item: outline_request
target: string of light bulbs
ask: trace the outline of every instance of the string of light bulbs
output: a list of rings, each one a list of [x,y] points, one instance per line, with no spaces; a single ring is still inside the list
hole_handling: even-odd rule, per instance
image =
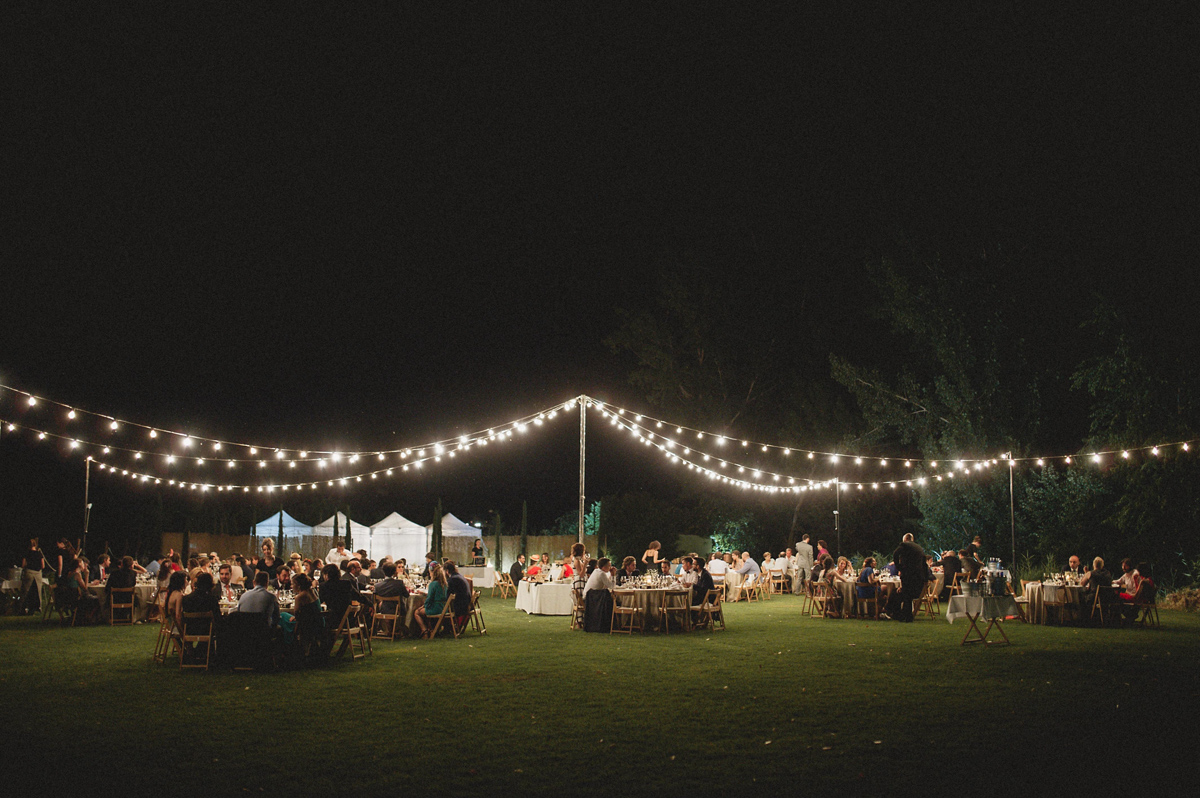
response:
[[[516,419],[482,430],[420,444],[388,449],[341,452],[310,447],[270,446],[194,435],[177,429],[149,425],[67,404],[0,383],[0,392],[7,392],[19,398],[26,408],[52,407],[61,411],[67,423],[86,417],[100,420],[113,433],[129,428],[145,432],[148,440],[164,443],[176,442],[184,452],[166,452],[132,446],[120,446],[61,435],[55,436],[88,445],[119,451],[142,456],[155,455],[188,461],[237,463],[281,461],[290,462],[356,462],[363,457],[374,457],[380,460],[395,456],[405,459],[414,455],[421,456],[425,450],[446,450],[469,446],[502,432],[522,430],[525,425],[542,423],[576,407],[580,396]],[[6,417],[2,422],[13,431],[23,428],[51,436],[50,430]],[[228,449],[241,450],[245,456],[224,454]],[[197,453],[206,447],[214,454],[204,455]]]
[[[1174,449],[1186,452],[1200,442],[1200,438],[1114,449],[1105,449],[1083,454],[1069,454],[1009,457],[1007,453],[990,458],[970,457],[951,457],[940,459],[907,458],[855,455],[742,439],[672,422],[588,397],[584,397],[594,406],[606,414],[634,422],[641,426],[652,424],[656,430],[673,429],[677,435],[694,436],[697,441],[712,441],[719,446],[730,444],[762,453],[778,452],[786,458],[796,453],[809,460],[823,459],[833,465],[876,463],[883,467],[901,463],[906,469],[924,465],[931,469],[938,469],[940,463],[953,463],[955,469],[962,470],[965,466],[985,468],[1006,461],[1012,463],[1028,462],[1041,466],[1051,463],[1071,464],[1085,458],[1095,463],[1101,463],[1107,458],[1133,459],[1135,454],[1146,453],[1155,456]]]

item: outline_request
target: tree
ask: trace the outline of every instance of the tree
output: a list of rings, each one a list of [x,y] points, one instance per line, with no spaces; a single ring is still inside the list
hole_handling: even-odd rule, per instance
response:
[[[442,524],[442,519],[443,515],[441,498],[439,498],[435,506],[434,517],[432,524],[431,544],[431,548],[436,560],[440,561],[443,555]]]

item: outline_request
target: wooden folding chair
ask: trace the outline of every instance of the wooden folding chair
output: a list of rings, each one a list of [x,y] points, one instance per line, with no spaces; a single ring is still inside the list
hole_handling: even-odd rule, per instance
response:
[[[936,619],[939,611],[935,610],[935,604],[938,600],[936,593],[934,591],[935,582],[927,581],[921,595],[918,599],[915,616],[919,616],[923,612],[928,617],[932,619]]]
[[[494,584],[492,590],[492,597],[497,597],[497,591],[500,598],[507,598],[516,594],[516,587],[512,581],[510,576],[507,572],[499,575]]]
[[[179,639],[179,655],[180,669],[197,668],[209,670],[212,650],[212,635],[213,617],[211,612],[199,612],[195,613],[182,613],[183,629]],[[205,656],[203,664],[193,663],[185,665],[185,660],[189,651],[195,652],[199,650],[190,648],[188,644],[199,644],[204,643]],[[202,629],[202,633],[193,633],[192,629]]]
[[[623,590],[612,591],[613,603],[613,610],[610,622],[610,634],[615,633],[631,634],[635,626],[640,634],[644,631],[642,610],[637,605],[635,591]],[[629,619],[627,624],[618,625],[617,621],[618,617]]]
[[[718,629],[717,624],[720,623],[719,630],[725,630],[725,623],[721,606],[721,591],[715,588],[709,590],[700,605],[693,605],[689,608],[694,617],[692,624],[692,629],[707,628],[713,631]]]
[[[480,591],[472,591],[471,611],[469,617],[469,623],[474,626],[475,630],[481,635],[486,634],[486,629],[479,601],[481,595]]]
[[[349,647],[353,660],[365,658],[368,653],[363,630],[359,617],[361,606],[358,602],[351,602],[347,608],[334,632],[333,638],[335,641],[341,637],[344,641],[343,646],[338,650],[339,657]],[[354,647],[357,640],[358,649]]]
[[[571,595],[572,601],[572,611],[569,629],[573,630],[582,629],[583,627],[585,612],[585,603],[581,589],[572,589]]]
[[[863,598],[858,595],[858,589],[859,585],[856,583],[853,589],[853,593],[855,609],[855,614],[861,619],[865,620],[869,619],[878,620],[880,611],[879,601],[880,585],[874,584],[875,589],[873,597],[869,598]],[[870,614],[864,612],[864,609],[871,610]]]
[[[153,657],[153,661],[159,664],[164,664],[167,656],[174,655],[179,647],[179,637],[174,634],[172,618],[164,610],[161,614],[160,624]],[[168,649],[172,649],[172,644],[175,648],[168,655]]]
[[[738,587],[738,596],[733,600],[744,600],[748,603],[758,600],[758,583],[760,580],[753,574],[747,574]]]
[[[811,601],[809,609],[810,617],[827,617],[827,607],[829,599],[829,593],[831,589],[824,581],[812,583],[811,590]]]
[[[1055,598],[1049,601],[1046,597],[1047,590],[1043,586],[1043,606],[1046,612],[1047,621],[1050,617],[1049,609],[1057,609],[1058,613],[1058,621],[1060,625],[1064,624],[1066,619],[1066,609],[1067,605],[1065,588],[1061,589],[1055,589]]]
[[[781,569],[772,569],[770,576],[770,587],[771,591],[781,594],[785,592],[786,584],[786,577]]]
[[[1027,608],[1028,610],[1028,599],[1024,596],[1016,596],[1016,595],[1011,583],[1006,583],[1006,589],[1008,594],[1012,596],[1017,607],[1018,611],[1017,618],[1024,623],[1029,623]]]
[[[960,577],[963,576],[963,572],[959,572],[954,575],[950,589],[950,595],[953,596],[962,594],[962,590],[960,584]]]
[[[680,627],[683,631],[688,631],[690,626],[690,590],[684,589],[680,590],[668,590],[664,592],[663,599],[659,612],[659,627],[661,632],[669,634],[669,620],[671,616],[676,616]]]
[[[109,599],[109,625],[132,625],[134,612],[134,596],[135,588],[111,588]],[[127,611],[129,617],[118,620],[116,616],[119,610],[123,614]]]
[[[370,638],[394,640],[403,623],[405,615],[404,605],[404,597],[398,596],[375,596],[375,612],[373,617]]]
[[[460,632],[457,626],[453,610],[453,602],[455,594],[451,593],[447,597],[446,601],[441,612],[436,616],[436,623],[430,635],[431,639],[436,637],[444,624],[447,624],[454,638],[458,639]]]
[[[813,586],[811,582],[805,580],[802,586],[801,599],[801,607],[800,611],[801,615],[810,614],[811,610]]]

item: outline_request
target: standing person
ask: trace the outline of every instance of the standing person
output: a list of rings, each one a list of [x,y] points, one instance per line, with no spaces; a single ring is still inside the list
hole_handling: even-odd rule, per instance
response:
[[[21,593],[21,613],[30,614],[40,611],[41,607],[42,577],[42,570],[45,564],[45,559],[40,550],[37,537],[31,537],[29,550],[23,555],[22,562]]]
[[[827,543],[823,540],[818,540],[817,545],[816,559],[819,561],[823,561],[826,556],[831,556],[827,548]]]
[[[801,594],[804,589],[803,585],[811,574],[814,560],[814,551],[812,546],[809,542],[809,535],[802,535],[801,541],[796,544],[796,572],[793,587],[794,594]]]
[[[660,556],[661,543],[656,540],[651,542],[641,558],[641,562],[649,567],[645,569],[647,572],[659,570],[659,564],[662,559]]]
[[[71,543],[64,537],[57,542],[55,550],[51,557],[50,565],[55,573],[58,582],[65,582],[75,568],[76,553]]]
[[[913,605],[920,597],[923,592],[927,577],[927,569],[924,550],[915,543],[912,533],[907,533],[902,537],[902,542],[893,554],[893,559],[897,566],[901,581],[900,602],[897,619],[906,622],[913,622]]]
[[[344,542],[337,542],[335,547],[330,549],[325,559],[325,564],[334,564],[339,566],[346,560],[352,559],[352,554],[345,549]]]
[[[476,539],[476,540],[472,547],[471,551],[472,565],[482,565],[484,556],[484,547],[481,539]]]
[[[586,546],[582,543],[577,542],[572,545],[570,559],[573,572],[575,576],[575,587],[582,589],[590,573],[588,569],[588,564],[590,559],[586,551]]]

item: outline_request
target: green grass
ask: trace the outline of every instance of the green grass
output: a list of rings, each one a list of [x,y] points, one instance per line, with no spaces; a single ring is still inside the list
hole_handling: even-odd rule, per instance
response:
[[[866,782],[904,793],[942,784],[957,773],[963,787],[991,773],[1006,786],[1030,787],[1088,774],[1111,773],[1114,778],[1186,779],[1194,768],[1193,730],[1200,706],[1200,617],[1164,611],[1162,630],[1096,630],[1007,624],[1011,648],[961,648],[965,622],[871,623],[801,618],[798,599],[789,596],[761,604],[728,607],[728,632],[630,638],[569,632],[566,618],[528,617],[503,600],[483,599],[489,634],[452,641],[376,643],[372,658],[279,674],[187,673],[150,663],[155,627],[68,629],[26,618],[0,618],[0,695],[7,709],[10,750],[35,767],[5,768],[19,786],[32,776],[40,786],[94,786],[96,778],[117,779],[129,794],[165,794],[156,784],[190,785],[210,794],[332,789],[544,794],[748,793],[781,788],[804,792],[826,785]]]

